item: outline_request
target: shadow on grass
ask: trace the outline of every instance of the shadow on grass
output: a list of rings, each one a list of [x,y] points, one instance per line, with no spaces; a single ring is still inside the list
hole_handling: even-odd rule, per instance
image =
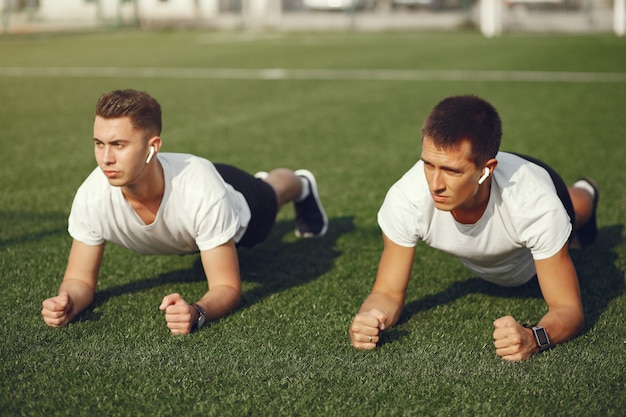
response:
[[[592,246],[584,249],[569,250],[578,273],[585,316],[585,327],[583,334],[593,327],[612,300],[624,294],[626,287],[624,280],[624,271],[619,270],[615,265],[618,255],[615,250],[622,242],[623,225],[615,225],[600,229],[598,242]],[[472,278],[467,280],[454,283],[441,292],[407,303],[398,324],[408,321],[412,316],[440,305],[448,304],[470,293],[479,293],[495,297],[526,298],[541,298],[542,294],[535,278],[528,283],[518,287],[501,287],[490,283],[479,278]],[[382,343],[390,343],[408,335],[407,331],[390,329],[384,336]]]
[[[9,235],[14,231],[18,231],[15,236],[0,238],[0,249],[15,245],[29,243],[53,236],[66,234],[67,230],[66,226],[68,217],[67,213],[54,212],[45,214],[33,212],[18,212],[0,211],[0,225],[2,225],[2,235]],[[63,223],[63,227],[54,226]],[[42,231],[42,222],[45,228]]]
[[[281,222],[276,225],[266,242],[252,249],[240,249],[238,253],[241,270],[242,280],[246,282],[253,282],[259,285],[242,293],[242,306],[253,304],[273,293],[304,284],[315,279],[331,270],[336,259],[341,254],[335,249],[338,238],[354,230],[353,217],[344,217],[331,220],[327,234],[321,239],[296,239],[293,235],[293,222]]]
[[[353,217],[347,217],[330,220],[327,234],[323,238],[309,239],[285,239],[286,233],[293,234],[293,221],[277,222],[266,241],[251,249],[240,248],[238,252],[242,282],[254,282],[258,284],[242,294],[242,302],[240,309],[257,302],[270,295],[292,287],[304,284],[317,278],[331,269],[335,259],[340,253],[334,249],[339,237],[353,230]],[[139,292],[159,285],[194,282],[207,282],[199,255],[196,260],[191,268],[169,272],[155,277],[128,283],[96,292],[93,303],[78,317],[76,321],[94,321],[99,319],[99,315],[94,310],[111,298],[125,294]]]
[[[595,325],[608,306],[611,301],[623,295],[626,291],[626,284],[624,280],[624,271],[617,268],[616,263],[619,257],[617,249],[623,242],[624,225],[615,225],[601,228],[599,240],[595,245],[584,249],[571,251],[572,258],[578,272],[586,321],[584,333]]]

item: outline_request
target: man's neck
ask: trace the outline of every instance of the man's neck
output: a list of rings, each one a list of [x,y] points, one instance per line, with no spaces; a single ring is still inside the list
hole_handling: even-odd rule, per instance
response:
[[[161,165],[157,160],[156,163],[146,168],[140,180],[133,184],[128,186],[122,187],[122,192],[125,198],[142,220],[147,224],[151,224],[155,219],[161,203],[164,193],[165,186],[163,170]]]
[[[450,211],[456,221],[462,224],[474,224],[480,220],[484,213],[489,203],[491,186],[491,178],[490,178],[482,184],[474,196],[462,206]]]

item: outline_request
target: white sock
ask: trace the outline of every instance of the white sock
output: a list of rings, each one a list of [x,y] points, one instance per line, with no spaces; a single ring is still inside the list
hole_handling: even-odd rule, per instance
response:
[[[310,184],[308,179],[304,177],[300,176],[297,177],[301,180],[302,187],[302,191],[299,197],[295,199],[296,204],[297,203],[303,201],[305,198],[309,196],[310,192]]]
[[[595,197],[595,191],[594,189],[587,181],[583,180],[579,180],[573,184],[573,187],[583,189],[589,192],[594,199]]]

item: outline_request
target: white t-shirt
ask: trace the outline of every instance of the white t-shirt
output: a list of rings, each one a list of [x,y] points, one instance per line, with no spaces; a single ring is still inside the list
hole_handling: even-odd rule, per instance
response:
[[[569,217],[558,196],[554,185],[547,171],[541,167],[512,154],[501,152],[497,154],[498,165],[493,173],[490,198],[485,212],[479,221],[474,224],[462,224],[456,221],[450,212],[436,209],[427,184],[422,161],[417,162],[407,173],[390,188],[378,214],[378,222],[383,232],[396,244],[407,247],[414,247],[420,239],[433,247],[457,256],[467,268],[485,280],[504,286],[516,286],[525,283],[536,274],[534,261],[548,258],[556,254],[568,240],[571,230]]]
[[[144,223],[124,197],[120,187],[111,186],[100,168],[96,168],[80,186],[74,199],[69,219],[68,231],[73,238],[88,245],[99,245],[107,241],[143,254],[183,254],[212,249],[234,238],[237,242],[243,235],[250,219],[250,210],[243,195],[224,182],[213,164],[208,160],[188,154],[159,153],[158,158],[163,168],[165,187],[163,198],[154,222],[148,225]]]

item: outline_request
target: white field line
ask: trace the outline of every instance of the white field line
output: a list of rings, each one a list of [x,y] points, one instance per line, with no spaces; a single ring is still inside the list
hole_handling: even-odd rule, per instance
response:
[[[205,68],[108,67],[0,67],[0,77],[38,77],[61,78],[104,77],[190,79],[236,79],[259,80],[342,80],[395,81],[453,81],[534,82],[595,83],[626,83],[626,73],[571,72],[557,71],[505,71],[439,70],[333,69],[279,69]]]

